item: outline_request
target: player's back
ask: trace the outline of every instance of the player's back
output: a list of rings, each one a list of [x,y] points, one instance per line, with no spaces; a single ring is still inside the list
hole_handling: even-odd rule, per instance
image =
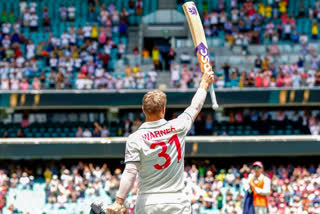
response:
[[[168,121],[163,119],[156,121],[143,123],[139,129],[128,138],[126,153],[126,162],[135,161],[140,162],[139,171],[139,194],[154,193],[171,193],[180,192],[184,187],[183,177],[184,167],[185,137],[191,126],[192,122],[190,116],[184,113],[176,119]]]

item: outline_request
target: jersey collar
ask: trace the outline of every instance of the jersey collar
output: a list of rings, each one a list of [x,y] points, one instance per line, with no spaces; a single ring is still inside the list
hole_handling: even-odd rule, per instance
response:
[[[166,124],[167,122],[168,121],[164,119],[160,119],[160,120],[149,122],[145,122],[141,125],[139,129],[144,129],[155,128],[160,127]]]

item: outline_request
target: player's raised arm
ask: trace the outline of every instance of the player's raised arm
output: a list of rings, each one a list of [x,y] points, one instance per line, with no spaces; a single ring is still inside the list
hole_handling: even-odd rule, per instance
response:
[[[205,101],[207,94],[207,90],[211,84],[212,84],[214,79],[214,75],[213,71],[207,71],[209,72],[204,72],[198,89],[192,100],[191,105],[183,112],[189,115],[192,119],[192,123],[193,122],[201,110]]]

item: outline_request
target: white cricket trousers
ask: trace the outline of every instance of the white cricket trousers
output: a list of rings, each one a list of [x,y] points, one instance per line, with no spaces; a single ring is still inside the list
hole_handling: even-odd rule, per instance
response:
[[[170,193],[144,194],[138,195],[138,196],[135,209],[135,214],[191,214],[191,205],[185,194],[181,192],[177,193]]]

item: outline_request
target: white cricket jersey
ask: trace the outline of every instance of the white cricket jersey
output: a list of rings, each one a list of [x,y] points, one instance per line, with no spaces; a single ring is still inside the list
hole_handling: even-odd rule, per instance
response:
[[[188,113],[184,112],[178,118],[168,121],[164,119],[152,122],[144,122],[139,129],[128,137],[126,145],[125,162],[141,162],[138,169],[139,187],[139,194],[160,193],[173,193],[181,191],[184,189],[183,175],[184,169],[185,137],[192,125],[192,118]]]

